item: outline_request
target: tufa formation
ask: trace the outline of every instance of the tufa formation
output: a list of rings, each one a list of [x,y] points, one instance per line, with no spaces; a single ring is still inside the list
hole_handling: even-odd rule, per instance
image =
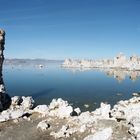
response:
[[[5,88],[2,75],[2,69],[4,58],[4,53],[3,55],[5,40],[5,31],[1,29],[0,30],[0,111],[1,111],[7,108],[7,103],[10,104],[8,102],[10,101],[10,97],[5,93]]]

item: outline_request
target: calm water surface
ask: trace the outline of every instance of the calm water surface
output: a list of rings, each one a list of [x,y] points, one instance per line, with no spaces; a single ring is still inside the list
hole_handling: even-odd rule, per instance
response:
[[[118,101],[122,99],[127,99],[131,97],[133,92],[140,92],[140,78],[138,77],[135,81],[130,79],[128,75],[124,78],[120,73],[124,80],[119,81],[112,76],[108,76],[106,73],[99,70],[93,70],[81,71],[71,70],[65,69],[60,67],[60,63],[49,63],[41,69],[40,69],[34,65],[23,65],[25,66],[17,65],[12,66],[10,65],[5,65],[3,71],[3,76],[7,92],[11,96],[20,95],[29,96],[33,96],[37,104],[49,104],[53,98],[58,98],[60,97],[72,103],[76,106],[79,106],[82,110],[86,110],[84,104],[91,105],[88,109],[92,110],[99,106],[100,102],[107,102],[113,105]]]

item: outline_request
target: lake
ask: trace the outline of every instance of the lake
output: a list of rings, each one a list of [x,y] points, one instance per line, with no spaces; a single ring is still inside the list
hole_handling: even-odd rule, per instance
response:
[[[75,107],[79,107],[83,110],[92,110],[99,106],[101,102],[107,102],[113,105],[118,101],[122,99],[127,99],[131,97],[133,92],[140,92],[140,72],[115,71],[111,70],[85,69],[69,69],[61,68],[60,63],[53,62],[45,64],[43,68],[41,68],[35,64],[26,64],[22,65],[18,64],[10,65],[4,65],[3,72],[3,77],[6,88],[7,93],[11,96],[19,95],[28,96],[32,96],[36,102],[36,104],[49,104],[53,98],[57,98],[61,97],[63,99],[68,101],[74,105]],[[89,108],[84,107],[88,104]]]

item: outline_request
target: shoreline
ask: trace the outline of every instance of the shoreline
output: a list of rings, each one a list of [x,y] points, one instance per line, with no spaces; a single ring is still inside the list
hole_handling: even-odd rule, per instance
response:
[[[49,140],[59,139],[74,140],[92,140],[102,138],[106,140],[115,140],[122,139],[138,140],[140,131],[140,97],[133,97],[130,100],[120,101],[111,108],[110,104],[101,103],[100,107],[93,111],[89,111],[81,112],[80,108],[73,108],[68,102],[61,99],[62,98],[55,99],[48,105],[42,105],[34,106],[34,100],[30,97],[25,97],[13,96],[11,101],[11,105],[8,109],[1,112],[0,115],[0,136],[2,139],[17,140],[21,139],[22,140],[32,139],[36,140],[38,139],[43,140],[47,138]],[[140,96],[138,93],[132,94],[136,96]],[[14,137],[18,135],[20,137]],[[24,135],[28,132],[28,134]]]

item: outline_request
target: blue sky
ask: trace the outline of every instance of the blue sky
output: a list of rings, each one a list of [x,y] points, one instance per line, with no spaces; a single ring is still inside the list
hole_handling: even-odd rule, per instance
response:
[[[140,55],[140,0],[0,0],[0,28],[6,29],[5,58],[36,58],[59,59],[63,59],[68,57],[75,58],[99,58],[112,57],[120,52],[124,52],[128,56],[132,54]]]

